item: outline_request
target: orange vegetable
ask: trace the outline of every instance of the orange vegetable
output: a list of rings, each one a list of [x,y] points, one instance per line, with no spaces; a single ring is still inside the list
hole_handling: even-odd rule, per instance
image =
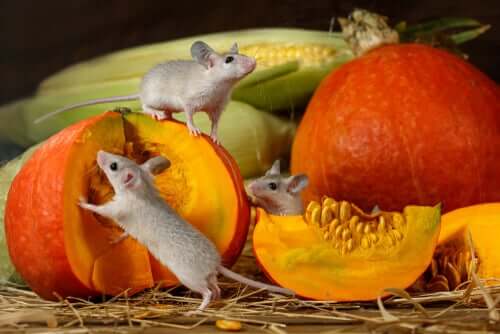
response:
[[[400,210],[407,204],[430,205],[442,203],[444,211],[486,201],[500,201],[500,96],[497,84],[466,61],[445,51],[419,44],[396,44],[379,47],[333,71],[321,83],[311,100],[300,124],[293,144],[291,166],[291,173],[306,173],[310,179],[310,185],[305,192],[306,202],[326,195],[345,199],[358,204],[367,211],[376,205],[386,210]]]
[[[430,263],[438,239],[440,224],[440,208],[408,206],[401,212],[383,212],[373,215],[364,213],[357,207],[346,201],[338,202],[326,197],[321,203],[311,202],[304,216],[273,216],[258,208],[257,221],[253,236],[254,253],[260,266],[270,279],[282,286],[290,289],[301,296],[314,299],[343,301],[362,300],[371,300],[385,294],[383,288],[405,288],[414,282]]]
[[[25,164],[12,183],[6,205],[5,227],[9,252],[16,269],[35,292],[47,299],[56,299],[55,293],[64,296],[87,296],[105,294],[117,294],[128,288],[130,295],[161,281],[166,285],[176,284],[177,280],[169,271],[152,258],[144,247],[131,238],[114,245],[109,242],[122,232],[98,216],[79,208],[77,203],[81,195],[98,205],[113,197],[113,192],[104,175],[96,165],[96,153],[100,149],[129,156],[140,162],[156,154],[162,154],[172,162],[171,168],[156,177],[155,182],[165,200],[185,218],[209,237],[221,252],[225,265],[232,265],[239,255],[246,239],[249,221],[249,208],[237,164],[222,147],[215,145],[206,137],[191,137],[183,124],[174,121],[156,122],[146,115],[136,114],[120,115],[112,111],[72,125],[48,139]]]

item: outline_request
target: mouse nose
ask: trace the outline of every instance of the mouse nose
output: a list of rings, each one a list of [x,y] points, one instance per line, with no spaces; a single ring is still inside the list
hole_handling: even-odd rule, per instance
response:
[[[258,186],[256,182],[250,182],[247,187],[247,189],[248,189],[250,193],[255,193],[256,189],[257,191]]]
[[[256,65],[256,59],[252,57],[249,57],[249,72],[253,71],[255,69]]]

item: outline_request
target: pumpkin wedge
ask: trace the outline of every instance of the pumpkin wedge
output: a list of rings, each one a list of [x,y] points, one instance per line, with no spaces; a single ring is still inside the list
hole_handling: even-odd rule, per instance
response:
[[[373,215],[364,213],[357,207],[346,201],[338,202],[330,198],[325,198],[321,203],[311,202],[304,216],[272,216],[259,208],[257,212],[257,222],[253,236],[254,253],[260,266],[270,279],[304,297],[320,300],[353,301],[371,300],[384,295],[384,288],[406,288],[424,271],[430,262],[437,242],[440,228],[440,207],[408,206],[401,212],[381,212]]]
[[[500,202],[480,204],[457,209],[442,215],[442,226],[437,247],[432,261],[425,273],[419,278],[412,288],[418,291],[447,291],[455,289],[471,279],[472,257],[469,239],[469,230],[471,235],[475,256],[478,261],[477,271],[478,277],[484,280],[487,285],[500,284],[500,253],[498,249],[498,239],[500,224]]]
[[[146,115],[132,113],[123,116],[113,111],[74,124],[53,136],[40,146],[16,176],[9,191],[5,212],[5,230],[10,257],[17,270],[32,289],[46,299],[56,299],[56,295],[85,297],[104,294],[116,295],[129,288],[129,295],[161,282],[166,285],[177,284],[176,278],[149,255],[147,249],[130,237],[117,244],[110,243],[122,232],[112,222],[79,208],[77,202],[81,196],[88,198],[89,202],[100,204],[112,199],[113,191],[105,176],[96,165],[96,154],[99,149],[126,155],[140,163],[155,155],[164,155],[172,162],[171,168],[156,177],[155,182],[165,200],[185,218],[210,238],[216,245],[226,265],[232,265],[241,251],[248,231],[249,211],[242,180],[235,162],[223,148],[212,143],[206,136],[191,137],[184,124],[174,121],[156,122]]]

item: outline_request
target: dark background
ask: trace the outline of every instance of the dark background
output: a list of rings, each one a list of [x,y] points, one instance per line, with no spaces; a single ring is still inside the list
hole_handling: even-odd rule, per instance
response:
[[[328,30],[331,17],[344,16],[355,7],[370,9],[391,17],[393,22],[404,20],[413,23],[425,19],[446,16],[467,16],[492,25],[491,29],[477,40],[468,43],[463,49],[470,57],[470,61],[499,83],[500,79],[500,0],[477,1],[463,0],[355,1],[290,1],[265,1],[261,0],[241,1],[230,0],[179,1],[168,0],[158,1],[91,0],[37,1],[0,0],[0,70],[1,76],[0,103],[30,94],[44,77],[72,63],[123,48],[197,34],[255,27],[286,26]]]

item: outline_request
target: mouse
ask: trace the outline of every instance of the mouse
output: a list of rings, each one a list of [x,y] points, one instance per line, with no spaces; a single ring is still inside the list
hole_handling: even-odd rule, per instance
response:
[[[139,99],[141,103],[143,112],[150,115],[157,120],[166,120],[172,118],[172,113],[185,111],[187,127],[191,135],[198,136],[201,132],[195,125],[193,121],[193,115],[200,110],[206,112],[211,122],[211,128],[210,137],[215,143],[220,144],[217,136],[218,122],[225,107],[230,98],[231,92],[235,84],[253,71],[256,66],[256,58],[240,54],[237,43],[234,43],[228,52],[221,54],[214,51],[209,45],[202,41],[195,41],[190,49],[193,60],[173,60],[158,64],[149,70],[142,78],[138,94],[96,99],[67,106],[47,114],[35,120],[35,124],[41,122],[59,113],[77,108],[96,104],[135,100]]]
[[[211,301],[219,298],[221,293],[216,276],[221,274],[231,279],[256,288],[287,295],[294,295],[293,291],[276,286],[255,281],[238,274],[225,267],[221,263],[221,257],[213,242],[196,228],[181,217],[160,195],[154,183],[154,175],[161,173],[170,166],[169,160],[161,155],[151,158],[140,165],[125,157],[100,150],[97,154],[97,164],[107,177],[114,191],[114,197],[103,205],[95,205],[87,202],[82,197],[79,202],[80,207],[107,218],[111,219],[124,230],[118,241],[130,236],[145,246],[156,259],[173,273],[185,287],[202,295],[202,301],[196,311],[203,311]]]
[[[276,160],[268,171],[266,171],[265,175],[258,178],[249,183],[247,189],[247,193],[254,205],[262,208],[267,212],[271,214],[284,216],[289,215],[300,215],[304,213],[304,208],[301,196],[301,192],[309,183],[307,175],[303,174],[292,175],[287,177],[280,174],[280,161]]]

